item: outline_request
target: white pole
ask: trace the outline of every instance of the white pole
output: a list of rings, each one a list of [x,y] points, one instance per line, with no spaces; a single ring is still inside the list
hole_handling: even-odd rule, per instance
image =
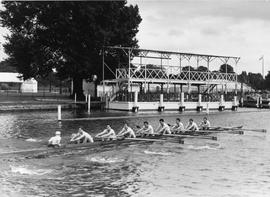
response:
[[[75,105],[77,101],[77,94],[75,92],[74,99]]]
[[[200,93],[198,96],[198,105],[201,106],[202,99],[202,95]]]
[[[134,107],[137,107],[138,103],[138,91],[135,91],[134,94]]]
[[[105,93],[105,84],[104,80],[106,79],[104,79],[105,73],[104,75],[105,68],[104,67],[105,61],[104,52],[105,52],[103,48],[102,53],[102,79],[103,93],[102,97],[104,97]]]
[[[210,111],[209,110],[209,101],[207,103],[206,112],[208,115]]]
[[[264,78],[264,57],[263,55],[262,64],[262,70],[263,80]]]
[[[163,94],[160,94],[160,107],[163,107]]]
[[[130,92],[130,78],[131,64],[131,56],[130,58],[131,54],[131,49],[128,49],[128,59],[129,57],[128,62],[128,92]]]
[[[58,105],[58,121],[61,121],[61,105]]]
[[[237,106],[237,96],[234,96],[234,106]]]
[[[86,95],[85,95],[85,100],[86,104],[88,100],[88,96]]]
[[[88,94],[88,113],[90,113],[90,109],[91,105],[90,107],[91,100],[91,96],[92,95]]]
[[[222,94],[220,98],[220,106],[223,106],[224,100],[224,95]]]
[[[184,92],[181,92],[181,106],[184,106]]]

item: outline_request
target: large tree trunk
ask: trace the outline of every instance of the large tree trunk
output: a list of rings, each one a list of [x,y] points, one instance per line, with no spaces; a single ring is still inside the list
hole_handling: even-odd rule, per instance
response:
[[[82,81],[83,81],[82,77],[78,76],[74,76],[76,77],[73,77],[73,96],[74,96],[76,92],[76,95],[78,100],[85,100],[85,97],[83,93],[82,85]]]

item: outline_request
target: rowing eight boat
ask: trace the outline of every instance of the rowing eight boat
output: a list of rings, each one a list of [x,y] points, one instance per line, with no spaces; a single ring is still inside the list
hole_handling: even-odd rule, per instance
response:
[[[167,139],[161,136],[159,137],[154,138],[148,137],[128,138],[121,138],[113,140],[103,141],[96,141],[93,143],[73,144],[67,144],[57,148],[47,147],[36,148],[32,149],[20,150],[0,153],[1,156],[5,155],[16,154],[24,155],[40,153],[40,154],[59,153],[63,152],[67,150],[81,150],[94,148],[112,144],[113,145],[118,145],[127,143],[128,144],[135,142],[137,143],[141,142],[142,143],[165,142],[178,143],[182,144],[185,142],[180,138],[179,137],[172,139]]]

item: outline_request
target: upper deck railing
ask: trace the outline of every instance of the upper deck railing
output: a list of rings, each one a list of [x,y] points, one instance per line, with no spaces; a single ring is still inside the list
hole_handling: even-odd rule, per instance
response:
[[[121,79],[142,80],[159,80],[180,81],[205,81],[203,82],[210,81],[226,81],[233,82],[237,81],[237,75],[234,73],[226,73],[214,72],[208,71],[210,72],[190,71],[180,71],[180,67],[168,67],[163,69],[133,68],[120,68],[116,70],[116,79]]]

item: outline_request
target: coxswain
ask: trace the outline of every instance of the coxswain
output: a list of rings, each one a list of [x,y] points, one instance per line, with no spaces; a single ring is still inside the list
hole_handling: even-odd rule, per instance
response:
[[[69,141],[71,142],[79,144],[80,143],[93,143],[94,141],[91,135],[86,132],[81,128],[79,128],[78,131],[78,133],[74,135],[73,136],[71,140]]]
[[[199,131],[198,125],[192,120],[194,119],[189,119],[189,122],[187,126],[186,127],[186,131]]]
[[[109,126],[111,125],[107,125],[106,129],[104,130],[100,133],[95,136],[96,138],[107,139],[115,139],[116,137],[115,131]]]
[[[54,147],[54,148],[62,146],[61,145],[61,133],[60,131],[56,131],[55,134],[55,136],[51,137],[48,141],[48,147]]]
[[[176,120],[176,124],[171,127],[171,131],[174,133],[180,133],[184,131],[184,126],[180,119],[181,118],[177,118]]]
[[[134,129],[132,129],[126,124],[124,124],[124,126],[122,130],[117,134],[117,137],[123,137],[132,138],[136,138],[136,136],[133,130]]]
[[[149,124],[150,123],[146,121],[145,120],[144,125],[141,129],[137,131],[138,134],[145,135],[153,135],[154,134],[154,130],[153,127]]]
[[[208,117],[204,117],[202,122],[201,122],[200,126],[202,130],[209,130],[210,128],[210,121],[206,118]]]
[[[170,128],[164,121],[164,119],[160,119],[159,121],[160,125],[157,129],[156,132],[160,134],[171,134]]]

